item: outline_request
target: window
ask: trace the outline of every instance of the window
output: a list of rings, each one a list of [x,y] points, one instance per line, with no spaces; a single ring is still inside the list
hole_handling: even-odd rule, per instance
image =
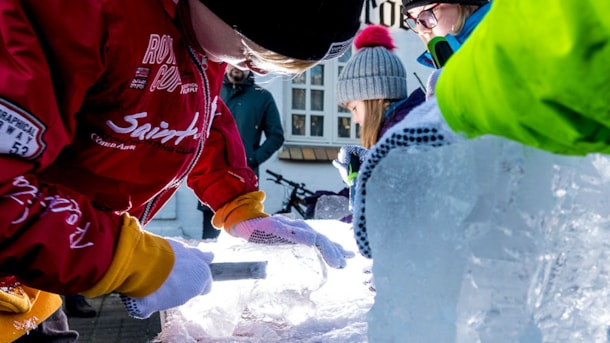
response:
[[[319,64],[297,77],[284,81],[284,89],[287,97],[284,103],[285,108],[282,112],[286,115],[284,119],[286,135],[286,144],[338,146],[346,144],[359,144],[360,125],[355,125],[352,121],[351,113],[345,108],[337,104],[335,94],[335,86],[339,73],[351,56],[351,50],[348,50],[341,58]]]

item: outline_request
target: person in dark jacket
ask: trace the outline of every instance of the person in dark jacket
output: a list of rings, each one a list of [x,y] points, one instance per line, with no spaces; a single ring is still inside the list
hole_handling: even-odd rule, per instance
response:
[[[271,93],[255,83],[254,74],[248,70],[244,70],[228,65],[226,70],[220,95],[232,114],[237,126],[246,154],[247,164],[259,178],[259,165],[269,159],[282,145],[284,141],[284,133],[278,108]],[[203,213],[203,228],[202,239],[212,241],[216,240],[221,231],[213,227],[211,223],[214,212],[204,204],[199,202],[197,208]],[[261,143],[263,132],[266,138]]]
[[[284,141],[284,132],[277,105],[271,93],[255,83],[254,74],[248,70],[242,70],[229,65],[227,67],[220,95],[234,117],[245,149],[248,165],[259,177],[259,166],[273,155],[276,151],[280,149]],[[265,137],[264,141],[260,142],[264,132]]]

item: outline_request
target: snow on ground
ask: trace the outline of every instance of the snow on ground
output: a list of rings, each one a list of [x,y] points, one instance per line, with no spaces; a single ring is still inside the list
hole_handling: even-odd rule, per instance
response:
[[[371,262],[358,254],[350,225],[336,220],[308,220],[312,227],[355,253],[356,257],[349,259],[346,268],[339,270],[328,267],[321,258],[316,249],[299,245],[291,246],[263,246],[251,244],[223,233],[217,242],[188,241],[204,250],[215,252],[215,262],[256,261],[268,261],[266,279],[253,280],[216,281],[210,294],[194,298],[183,306],[164,312],[164,324],[158,339],[165,343],[213,342],[367,342],[367,324],[366,315],[373,303],[375,295],[366,283],[371,276],[363,271],[370,270]]]

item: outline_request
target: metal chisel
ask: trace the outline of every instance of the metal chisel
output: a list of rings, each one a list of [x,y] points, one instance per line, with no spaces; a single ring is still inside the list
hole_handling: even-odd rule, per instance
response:
[[[266,271],[267,261],[255,261],[251,262],[214,262],[209,265],[212,273],[212,277],[214,281],[240,280],[245,279],[262,279],[266,278]]]

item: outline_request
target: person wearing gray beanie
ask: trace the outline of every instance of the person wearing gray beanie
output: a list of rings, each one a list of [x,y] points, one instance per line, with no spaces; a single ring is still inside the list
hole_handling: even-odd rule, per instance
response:
[[[367,148],[373,145],[387,129],[390,124],[403,118],[413,106],[420,101],[419,95],[424,95],[422,90],[415,91],[411,101],[406,101],[410,98],[407,87],[407,72],[401,60],[393,51],[396,47],[387,27],[379,25],[368,25],[355,37],[354,46],[356,51],[346,64],[339,75],[336,87],[337,101],[351,111],[354,122],[361,125],[361,137],[362,145]],[[409,106],[401,107],[405,104]]]
[[[337,101],[351,112],[353,122],[360,125],[360,136],[362,146],[354,145],[346,145],[341,148],[336,159],[332,162],[349,189],[350,199],[350,210],[354,210],[354,195],[357,191],[357,182],[359,166],[364,163],[369,149],[374,146],[389,129],[406,117],[411,110],[425,101],[425,92],[419,87],[409,95],[407,87],[407,72],[402,62],[394,52],[395,47],[394,42],[387,27],[379,25],[369,25],[357,34],[354,41],[355,52],[347,62],[340,73],[336,86],[336,93]],[[365,281],[374,291],[374,280]]]

